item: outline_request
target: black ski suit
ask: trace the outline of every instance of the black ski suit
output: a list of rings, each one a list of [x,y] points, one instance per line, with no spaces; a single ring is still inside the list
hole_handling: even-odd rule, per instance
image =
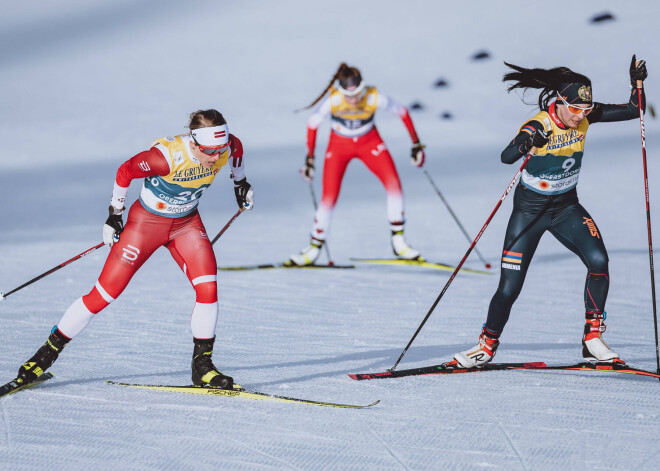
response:
[[[589,124],[635,119],[639,114],[637,90],[633,89],[629,102],[621,105],[596,103],[593,110],[574,131],[569,129],[556,117],[555,102],[526,123],[520,132],[501,154],[501,162],[511,164],[527,154],[520,148],[534,130],[547,129],[550,123],[554,132],[548,144],[531,158],[515,191],[513,209],[506,232],[504,243],[499,286],[491,301],[485,328],[493,334],[500,334],[508,320],[512,306],[520,293],[532,258],[542,235],[548,231],[560,242],[579,257],[587,268],[584,296],[586,313],[604,313],[609,284],[608,256],[599,230],[592,218],[579,202],[576,189],[586,132]],[[642,106],[646,102],[642,95]]]

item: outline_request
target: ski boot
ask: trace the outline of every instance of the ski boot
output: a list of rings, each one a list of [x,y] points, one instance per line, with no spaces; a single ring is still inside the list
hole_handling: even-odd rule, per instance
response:
[[[462,368],[479,368],[483,367],[492,360],[499,345],[499,334],[494,334],[490,332],[484,327],[480,336],[479,337],[479,342],[475,347],[458,353],[454,355],[454,359]]]
[[[607,313],[603,312],[601,313],[587,313],[583,339],[582,338],[583,352],[583,356],[585,360],[589,361],[606,362],[610,363],[615,362],[620,362],[618,354],[610,349],[602,339],[602,334],[606,329],[604,322]]]
[[[27,384],[35,380],[45,372],[55,361],[64,347],[70,340],[65,336],[55,327],[52,331],[45,344],[26,362],[20,367],[17,375],[16,382],[22,384]]]
[[[192,378],[193,384],[197,386],[216,387],[224,389],[233,389],[233,378],[223,374],[215,367],[211,359],[215,337],[211,339],[198,339],[194,338],[194,350],[192,362]]]
[[[312,238],[309,246],[304,249],[301,253],[292,255],[289,263],[297,266],[303,266],[312,265],[316,261],[320,254],[320,251],[324,243],[324,241]]]
[[[420,253],[419,251],[414,249],[407,244],[403,235],[403,230],[394,231],[393,229],[392,234],[392,240],[391,238],[393,252],[398,258],[406,260],[421,260]]]

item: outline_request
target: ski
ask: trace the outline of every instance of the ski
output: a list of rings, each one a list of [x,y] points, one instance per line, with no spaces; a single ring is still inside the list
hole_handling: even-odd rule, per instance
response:
[[[239,397],[248,399],[274,401],[332,407],[359,409],[371,407],[381,402],[378,400],[366,405],[362,405],[344,404],[289,397],[253,391],[248,391],[241,388],[232,390],[218,388],[189,385],[185,386],[163,385],[136,384],[115,382],[110,380],[106,380],[107,383],[126,387],[193,394],[211,395],[230,397]]]
[[[251,265],[239,266],[218,266],[218,270],[225,271],[242,271],[264,269],[277,269],[281,268],[290,269],[350,269],[355,268],[355,265],[346,265],[324,264],[316,264],[301,266],[296,265],[289,261],[272,264]]]
[[[415,266],[433,269],[435,269],[453,272],[457,267],[446,264],[427,261],[421,258],[416,260],[394,259],[362,258],[351,258],[350,260],[358,262],[367,263],[386,265],[403,266]],[[463,268],[461,268],[460,272],[474,274],[478,274],[491,275],[493,272]]]
[[[543,362],[509,363],[490,363],[481,368],[463,368],[458,366],[454,361],[438,365],[402,370],[347,375],[353,379],[362,380],[392,378],[425,375],[440,375],[470,373],[474,373],[490,371],[515,370],[552,370],[575,371],[589,371],[623,373],[647,376],[660,379],[660,374],[645,370],[632,367],[623,362],[611,363],[594,363],[586,362],[564,365],[548,365]]]
[[[560,370],[583,371],[611,372],[631,374],[651,377],[660,379],[660,373],[641,369],[629,366],[625,362],[621,361],[622,362],[608,363],[597,363],[583,362],[570,365],[556,365],[532,366],[524,369]]]
[[[17,378],[11,381],[0,387],[0,397],[2,397],[11,394],[20,390],[29,388],[36,385],[40,384],[52,378],[53,376],[51,373],[47,372],[40,376],[35,380],[29,383],[23,383],[17,382]]]
[[[548,365],[542,362],[528,363],[502,363],[496,364],[490,363],[481,368],[462,368],[454,365],[450,362],[437,365],[401,370],[387,371],[371,373],[353,374],[348,374],[352,379],[359,380],[394,378],[412,376],[440,374],[441,375],[461,373],[471,373],[500,370],[534,368],[541,368]]]

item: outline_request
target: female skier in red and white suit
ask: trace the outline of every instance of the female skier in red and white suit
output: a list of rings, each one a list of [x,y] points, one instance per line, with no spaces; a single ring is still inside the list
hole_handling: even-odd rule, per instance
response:
[[[217,280],[217,264],[210,241],[197,209],[199,199],[225,164],[230,163],[239,208],[251,209],[253,205],[252,190],[244,175],[242,143],[230,133],[222,113],[212,109],[191,113],[190,133],[156,140],[150,149],[136,155],[122,164],[117,173],[108,218],[103,230],[104,242],[112,248],[101,274],[91,291],[74,302],[66,311],[58,325],[54,327],[48,340],[31,359],[19,369],[18,379],[27,382],[32,381],[50,367],[66,343],[82,331],[96,314],[106,307],[121,294],[135,273],[159,247],[165,246],[188,278],[196,293],[196,302],[191,315],[191,326],[194,343],[192,378],[195,385],[228,388],[233,386],[233,379],[219,372],[211,360],[218,313]],[[144,177],[143,186],[138,200],[131,206],[125,229],[121,216],[130,181]]]
[[[404,222],[404,206],[400,180],[392,158],[374,124],[374,116],[377,109],[383,109],[397,114],[405,125],[413,142],[411,156],[413,165],[421,168],[424,163],[424,147],[420,142],[407,109],[371,86],[366,86],[358,69],[342,63],[327,88],[308,108],[315,105],[329,91],[329,95],[320,104],[308,120],[307,133],[307,155],[305,163],[301,170],[301,175],[305,181],[312,182],[314,171],[314,153],[317,129],[326,117],[331,116],[331,133],[325,156],[323,174],[323,191],[321,201],[316,213],[309,246],[300,253],[291,257],[291,263],[302,266],[314,263],[327,236],[333,211],[339,195],[342,181],[348,164],[354,157],[361,160],[378,178],[385,188],[387,196],[387,211],[392,233],[392,247],[396,256],[406,259],[416,259],[421,254],[406,243],[403,236]]]

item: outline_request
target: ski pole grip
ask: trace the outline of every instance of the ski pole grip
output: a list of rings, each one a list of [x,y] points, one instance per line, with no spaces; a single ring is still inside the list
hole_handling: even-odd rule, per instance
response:
[[[639,80],[637,80],[637,88],[643,88],[643,81]],[[641,60],[637,60],[635,65],[638,67],[642,61]]]

